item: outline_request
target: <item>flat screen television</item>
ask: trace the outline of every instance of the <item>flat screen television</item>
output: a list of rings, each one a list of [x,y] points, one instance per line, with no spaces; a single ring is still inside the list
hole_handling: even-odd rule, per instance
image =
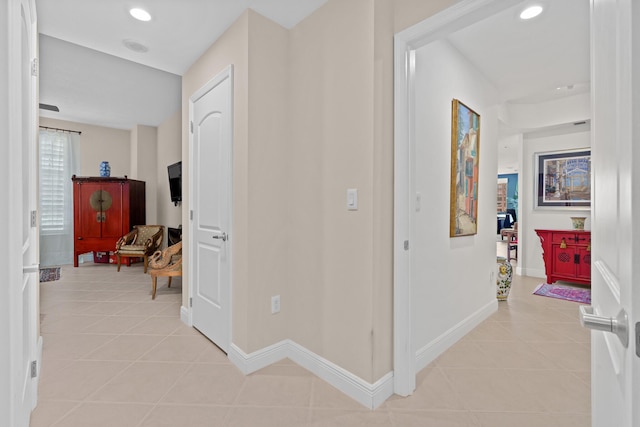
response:
[[[182,172],[181,161],[177,162],[168,166],[168,170],[169,184],[171,200],[176,206],[181,202],[182,198]]]

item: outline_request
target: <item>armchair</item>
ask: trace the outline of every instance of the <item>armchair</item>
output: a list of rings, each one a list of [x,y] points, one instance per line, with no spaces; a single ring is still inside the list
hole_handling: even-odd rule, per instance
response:
[[[182,276],[182,258],[181,254],[182,246],[182,241],[168,247],[162,251],[156,251],[151,258],[149,265],[150,269],[149,273],[152,278],[152,299],[155,299],[157,286],[157,276],[163,276],[168,277],[168,286],[170,289],[172,277],[177,276]]]
[[[161,245],[164,233],[164,226],[160,225],[137,225],[133,230],[122,237],[116,242],[117,271],[120,271],[122,257],[133,257],[144,258],[144,273],[147,272],[149,258]]]

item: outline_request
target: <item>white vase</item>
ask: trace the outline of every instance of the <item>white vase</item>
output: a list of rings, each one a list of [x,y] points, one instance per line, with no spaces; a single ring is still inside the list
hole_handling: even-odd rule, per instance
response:
[[[497,257],[497,273],[496,280],[497,292],[496,296],[499,301],[506,301],[510,291],[512,280],[513,269],[511,264],[503,257]]]
[[[585,223],[586,217],[571,217],[572,225],[573,229],[576,230],[584,230]]]

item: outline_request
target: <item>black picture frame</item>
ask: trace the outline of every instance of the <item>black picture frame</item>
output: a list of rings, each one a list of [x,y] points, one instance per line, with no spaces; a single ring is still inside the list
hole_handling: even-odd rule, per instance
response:
[[[575,150],[540,153],[536,153],[536,208],[579,209],[589,209],[591,205],[591,153],[590,149]]]

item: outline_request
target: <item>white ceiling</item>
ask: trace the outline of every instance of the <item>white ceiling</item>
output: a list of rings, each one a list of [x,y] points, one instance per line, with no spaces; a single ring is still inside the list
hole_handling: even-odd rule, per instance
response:
[[[534,104],[589,92],[590,82],[589,0],[540,0],[533,2],[528,0],[519,2],[501,12],[460,30],[447,37],[448,41],[473,63],[498,90],[499,101],[506,104]],[[518,139],[506,138],[498,143],[498,173],[514,173],[519,170]],[[545,10],[540,16],[528,21],[519,20],[519,15],[523,8],[533,3],[543,5]],[[568,124],[567,129],[578,130],[573,124]],[[505,134],[516,131],[505,127]]]
[[[587,90],[590,77],[589,54],[589,0],[536,1],[546,7],[540,16],[528,21],[519,20],[519,14],[530,1],[525,1],[450,35],[447,39],[480,70],[497,87],[502,102],[519,103],[535,103],[573,94]],[[573,84],[573,91],[556,90]]]
[[[189,67],[248,7],[287,28],[292,27],[327,1],[325,0],[36,0],[39,30],[43,34],[181,76]],[[133,7],[143,8],[153,16],[150,22],[141,22],[130,16],[129,11]],[[122,41],[127,39],[131,39],[148,47],[147,53],[137,53],[126,48]]]
[[[156,126],[180,108],[181,76],[200,55],[249,7],[290,29],[327,1],[319,0],[36,0],[41,41],[40,102],[59,106],[59,113],[41,110],[42,116],[126,129],[138,124]],[[450,43],[466,56],[497,88],[502,103],[535,103],[589,91],[589,0],[539,0],[535,2],[545,6],[545,12],[540,17],[524,22],[517,18],[522,6],[532,1],[505,0],[517,5],[466,27],[447,37]],[[146,23],[137,21],[128,14],[129,7],[144,7],[152,14],[152,20]],[[127,49],[122,42],[130,38],[148,47],[148,53],[138,53]],[[517,161],[500,146],[500,166]]]
[[[289,29],[328,0],[36,0],[40,38],[40,103],[58,106],[60,113],[40,110],[41,116],[130,130],[136,124],[157,126],[181,107],[181,76],[248,7]],[[131,7],[143,7],[153,16],[150,22],[136,21],[128,12]],[[134,52],[125,47],[123,40],[132,40],[147,47],[147,53]]]

